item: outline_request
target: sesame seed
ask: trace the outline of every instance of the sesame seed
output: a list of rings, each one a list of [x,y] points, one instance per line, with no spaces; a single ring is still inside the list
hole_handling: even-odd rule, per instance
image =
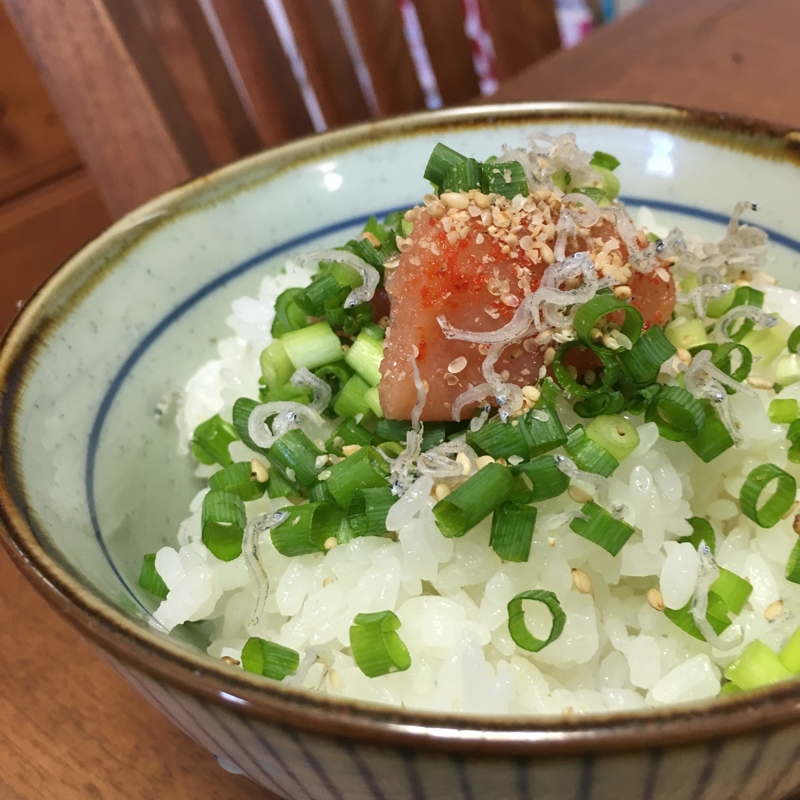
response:
[[[547,542],[549,547],[554,547],[556,543],[556,539],[553,537],[548,537]]]
[[[345,445],[341,448],[343,453],[346,458],[356,453],[361,449],[361,445],[355,444],[351,444],[349,445]]]
[[[782,614],[784,605],[783,601],[779,599],[768,605],[764,611],[764,618],[771,622]]]
[[[479,456],[476,460],[476,465],[479,470],[490,464],[495,463],[495,459],[487,454],[483,456]]]
[[[747,376],[746,382],[752,387],[756,389],[766,390],[770,390],[774,388],[773,382],[758,376]]]
[[[331,471],[326,469],[319,473],[317,477],[319,481],[324,481],[330,478],[332,473],[331,472]]]
[[[584,504],[592,500],[592,496],[580,487],[573,484],[568,487],[568,496],[574,501],[580,504]]]
[[[662,594],[657,588],[652,588],[648,591],[646,596],[648,604],[657,611],[663,611],[665,607],[664,599]]]
[[[687,366],[691,365],[693,359],[689,351],[683,348],[679,348],[675,355],[679,361]]]
[[[380,248],[381,242],[376,235],[369,231],[365,231],[360,235],[360,239],[369,241],[375,248]]]
[[[230,656],[223,656],[219,659],[227,664],[234,666],[239,666],[241,662],[238,660]]]
[[[449,495],[451,491],[450,487],[446,484],[442,483],[436,483],[433,488],[433,493],[436,500],[440,501]]]
[[[342,678],[337,670],[331,668],[328,672],[327,678],[331,687],[336,689],[340,688],[343,684]]]
[[[593,587],[590,576],[584,571],[578,568],[573,568],[571,571],[573,583],[578,592],[585,594],[591,594]]]
[[[251,478],[259,483],[266,483],[269,479],[269,472],[265,465],[258,459],[256,458],[251,460]]]
[[[545,350],[544,357],[544,365],[547,366],[551,365],[553,363],[556,351],[553,347],[549,347]]]
[[[522,388],[522,393],[524,398],[532,403],[534,403],[538,401],[541,395],[540,391],[536,386],[527,385]]]
[[[462,371],[467,365],[467,360],[464,356],[460,356],[449,363],[447,370],[451,373],[456,374]]]
[[[333,549],[338,545],[338,541],[335,536],[331,536],[326,539],[323,545],[324,550],[328,551]]]
[[[460,464],[462,468],[462,476],[468,476],[472,468],[472,464],[468,456],[463,452],[459,452],[456,456],[456,463]]]
[[[516,295],[509,293],[502,295],[500,299],[503,304],[510,307],[515,307],[519,306],[520,302],[519,298]]]
[[[663,281],[666,283],[670,283],[670,275],[668,271],[663,267],[659,267],[656,271],[656,275]]]
[[[327,588],[329,586],[333,584],[334,580],[335,579],[329,576],[323,580],[322,585],[323,588]]]

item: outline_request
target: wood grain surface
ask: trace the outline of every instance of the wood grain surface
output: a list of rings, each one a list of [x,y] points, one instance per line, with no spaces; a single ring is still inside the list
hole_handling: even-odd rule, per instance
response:
[[[271,796],[242,778],[224,773],[210,757],[143,702],[79,637],[49,609],[16,571],[5,555],[0,554],[0,720],[0,800],[127,800],[171,798],[201,800],[263,800]],[[560,53],[502,84],[498,100],[597,98],[665,102],[761,117],[800,126],[800,104],[796,103],[800,58],[795,32],[800,29],[800,4],[783,0],[654,0],[641,11],[605,29],[574,50]],[[0,307],[0,331],[4,328],[13,309],[9,303]],[[41,269],[41,263],[32,246],[29,269]],[[0,282],[10,274],[0,258]]]

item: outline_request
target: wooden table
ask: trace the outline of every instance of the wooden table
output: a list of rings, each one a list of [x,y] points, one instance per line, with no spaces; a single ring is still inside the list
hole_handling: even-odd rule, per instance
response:
[[[224,773],[209,756],[136,696],[86,644],[46,606],[15,570],[4,554],[0,554],[0,720],[0,800],[138,800],[166,798],[208,800],[253,800],[270,796],[244,779]],[[664,102],[766,118],[800,127],[800,106],[797,102],[797,78],[800,73],[800,52],[795,41],[800,25],[800,4],[785,0],[654,0],[644,9],[602,31],[574,50],[557,54],[503,85],[496,98],[504,100],[594,98]],[[0,319],[0,331],[9,319]]]

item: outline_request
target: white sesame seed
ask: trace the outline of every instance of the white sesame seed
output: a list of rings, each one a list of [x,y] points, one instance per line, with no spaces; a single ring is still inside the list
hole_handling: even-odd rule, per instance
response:
[[[260,483],[266,483],[269,479],[269,473],[265,465],[258,459],[256,458],[251,460],[251,478]]]
[[[483,456],[479,456],[476,460],[476,465],[479,470],[490,464],[495,463],[495,459],[487,454]]]
[[[376,235],[369,231],[365,231],[360,234],[360,239],[369,241],[374,247],[378,248],[381,246],[381,242]]]
[[[345,445],[341,448],[343,453],[346,458],[356,453],[361,449],[361,445],[355,444],[351,444],[349,445]]]
[[[764,616],[769,622],[780,616],[783,612],[784,604],[780,598],[768,605],[764,611]]]
[[[541,393],[539,389],[535,386],[527,385],[522,388],[522,393],[524,398],[532,403],[536,402],[540,399]]]
[[[334,582],[334,578],[330,577],[328,577],[323,580],[322,585],[323,588],[326,588]]]
[[[592,496],[580,487],[573,484],[568,487],[568,496],[574,501],[580,504],[584,504],[592,500]]]
[[[657,588],[651,588],[647,593],[646,597],[649,605],[657,611],[663,611],[665,607],[664,599],[662,594]]]
[[[774,383],[759,376],[747,376],[746,382],[752,387],[756,389],[766,390],[770,390],[774,388]]]
[[[461,465],[462,469],[462,475],[468,476],[471,471],[472,467],[472,463],[467,455],[463,452],[459,452],[456,456],[456,462]]]
[[[500,299],[503,304],[510,307],[515,307],[519,306],[520,302],[519,298],[516,295],[509,293],[502,295]]]
[[[467,365],[467,360],[463,355],[457,358],[452,360],[448,366],[447,370],[450,373],[456,374],[462,371]]]
[[[326,539],[323,545],[324,550],[329,551],[336,547],[338,545],[338,541],[335,536],[331,536]]]
[[[446,497],[451,493],[451,489],[447,484],[443,483],[438,483],[434,485],[433,490],[434,496],[437,501],[440,501]]]
[[[590,576],[584,571],[578,568],[573,568],[571,571],[573,583],[578,592],[585,594],[592,594],[593,586]]]
[[[679,348],[676,352],[675,356],[679,361],[687,366],[691,365],[693,359],[689,351],[683,348]]]
[[[548,347],[544,353],[544,365],[547,366],[551,365],[553,363],[556,351],[553,347]]]

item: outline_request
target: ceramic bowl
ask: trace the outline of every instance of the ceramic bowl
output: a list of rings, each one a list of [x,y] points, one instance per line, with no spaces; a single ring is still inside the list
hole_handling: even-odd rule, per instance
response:
[[[559,718],[474,717],[405,711],[318,696],[255,677],[213,659],[187,641],[162,635],[147,623],[154,603],[135,584],[142,555],[170,542],[197,488],[190,460],[178,452],[176,430],[155,418],[155,406],[168,391],[181,387],[202,362],[213,357],[232,299],[256,292],[261,279],[294,254],[343,241],[371,215],[409,206],[426,190],[420,174],[436,141],[479,156],[522,141],[531,130],[576,131],[583,147],[616,153],[627,203],[648,205],[662,221],[707,236],[720,236],[735,200],[760,200],[758,220],[772,235],[772,272],[785,284],[800,289],[800,135],[752,123],[658,107],[592,104],[524,104],[445,111],[368,124],[296,142],[240,162],[159,198],[120,221],[61,268],[20,314],[0,352],[0,496],[7,551],[49,602],[91,640],[137,690],[210,752],[277,794],[293,800],[577,798],[778,799],[800,786],[800,682],[706,703],[629,714]]]

